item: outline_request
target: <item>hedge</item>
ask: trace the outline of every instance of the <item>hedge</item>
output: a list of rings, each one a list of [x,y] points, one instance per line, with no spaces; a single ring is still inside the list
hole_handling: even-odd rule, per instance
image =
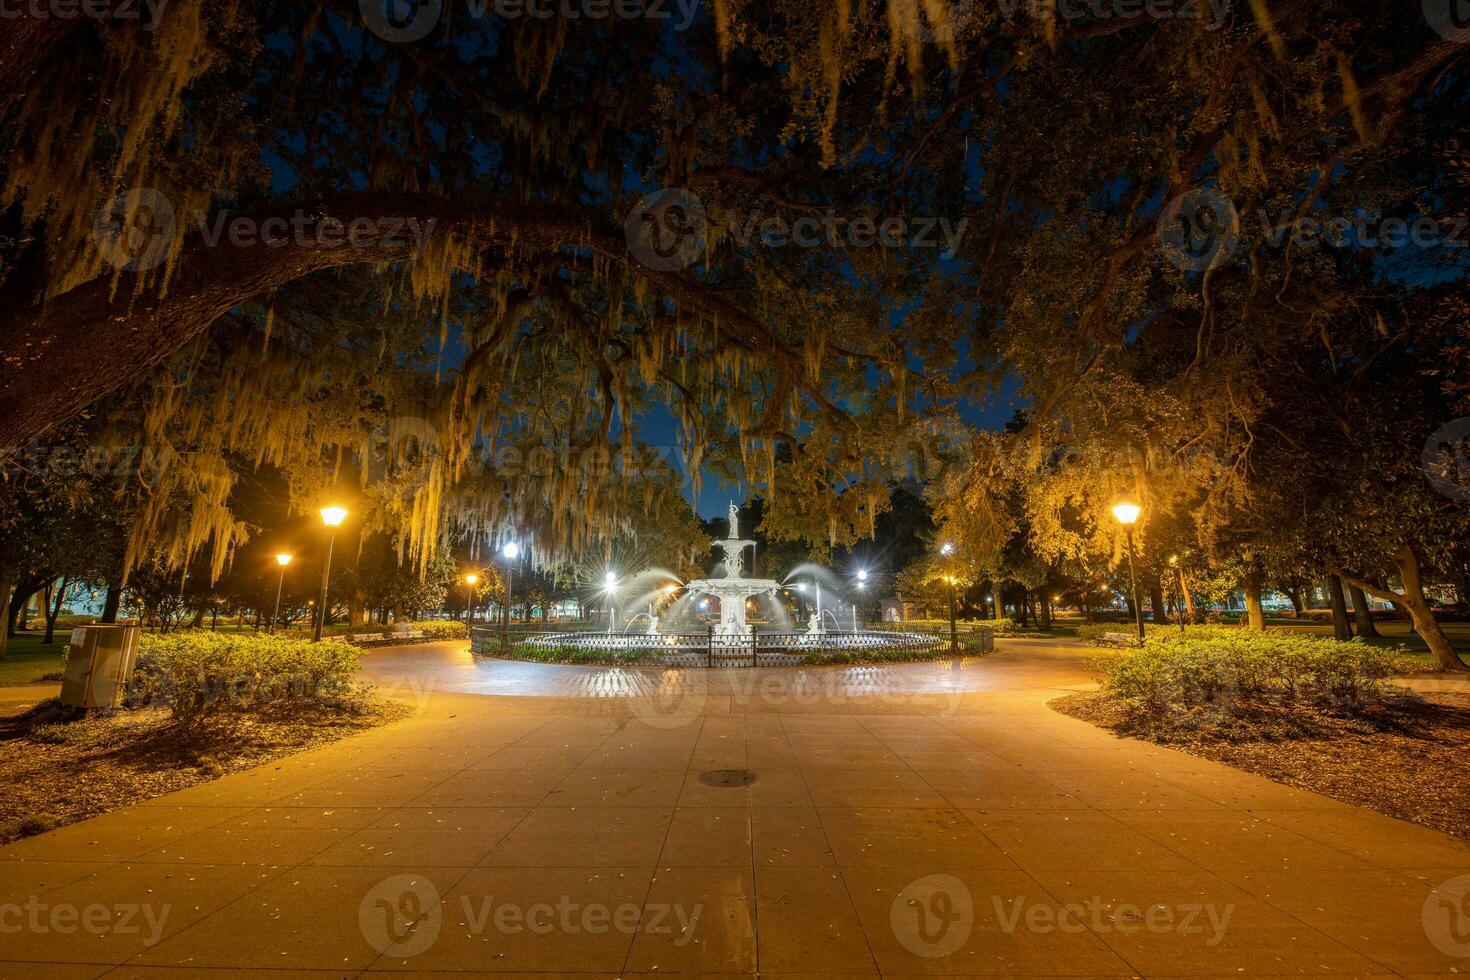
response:
[[[176,722],[192,726],[224,710],[259,710],[290,705],[306,705],[345,708],[356,708],[364,689],[351,681],[359,666],[360,649],[344,643],[316,643],[269,634],[219,633],[208,631],[182,631],[166,634],[141,634],[138,659],[127,693],[129,706],[168,704]]]
[[[1146,646],[1123,657],[1101,662],[1105,691],[1137,713],[1157,719],[1183,713],[1229,713],[1240,705],[1297,701],[1354,714],[1391,691],[1384,682],[1399,668],[1395,657],[1357,641],[1343,642],[1321,637],[1244,631],[1237,628],[1193,627],[1186,636],[1175,634],[1150,637]]]
[[[427,637],[437,640],[461,640],[469,638],[469,624],[460,620],[431,620],[399,624],[388,631],[390,638],[394,631],[401,629],[409,631],[420,631]]]

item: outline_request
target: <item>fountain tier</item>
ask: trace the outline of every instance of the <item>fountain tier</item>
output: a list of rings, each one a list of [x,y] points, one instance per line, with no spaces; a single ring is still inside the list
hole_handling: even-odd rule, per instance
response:
[[[752,639],[755,630],[747,621],[746,603],[751,598],[768,594],[774,597],[781,587],[780,583],[766,579],[751,579],[743,577],[745,549],[755,546],[754,541],[739,538],[738,509],[732,502],[729,511],[729,530],[727,539],[712,542],[723,554],[724,577],[693,581],[685,586],[691,595],[714,597],[720,602],[720,621],[714,632],[717,638],[726,642]]]

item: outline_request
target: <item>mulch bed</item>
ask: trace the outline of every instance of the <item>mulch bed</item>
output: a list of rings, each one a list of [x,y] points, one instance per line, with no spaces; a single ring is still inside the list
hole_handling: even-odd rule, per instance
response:
[[[1051,701],[1054,710],[1124,735],[1155,742],[1344,802],[1360,805],[1462,838],[1470,837],[1470,695],[1437,693],[1384,701],[1360,717],[1344,717],[1301,705],[1263,705],[1233,714],[1228,720],[1203,715],[1157,723],[1132,716],[1105,694],[1085,693]]]
[[[48,702],[22,713],[0,718],[0,802],[0,843],[6,843],[260,765],[407,717],[413,709],[401,703],[373,700],[350,714],[309,708],[266,715],[227,715],[192,730],[181,729],[164,710],[123,711],[69,721],[56,702]]]

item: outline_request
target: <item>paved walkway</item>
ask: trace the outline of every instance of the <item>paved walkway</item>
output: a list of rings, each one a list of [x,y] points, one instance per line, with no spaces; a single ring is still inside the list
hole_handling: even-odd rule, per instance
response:
[[[366,673],[420,707],[413,720],[0,849],[0,977],[26,977],[423,976],[492,973],[555,976],[801,975],[1260,976],[1454,975],[1470,972],[1470,848],[1442,835],[1154,746],[1122,740],[1048,710],[1045,701],[1088,682],[1085,650],[1014,642],[988,660],[883,669],[690,673],[477,664],[455,645],[373,653]],[[753,782],[708,773],[751,773]]]

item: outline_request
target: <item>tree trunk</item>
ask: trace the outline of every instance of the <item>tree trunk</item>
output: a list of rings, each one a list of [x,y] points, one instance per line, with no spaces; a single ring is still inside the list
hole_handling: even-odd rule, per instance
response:
[[[348,592],[348,621],[351,627],[355,629],[362,627],[367,623],[365,604],[365,595],[360,591],[355,589]]]
[[[101,624],[116,624],[119,612],[122,592],[120,587],[109,585],[106,591],[103,611],[100,620]]]
[[[47,580],[46,585],[41,586],[41,621],[50,620],[51,594],[56,588],[56,583]],[[21,612],[21,629],[29,629],[31,612],[28,608]],[[29,608],[29,601],[25,605]]]
[[[1404,589],[1403,595],[1395,594],[1384,586],[1376,585],[1360,575],[1353,575],[1336,566],[1332,567],[1331,571],[1375,598],[1403,606],[1408,610],[1415,628],[1428,647],[1440,667],[1446,670],[1462,672],[1470,670],[1455,651],[1448,638],[1433,616],[1432,609],[1423,592],[1422,565],[1417,549],[1413,544],[1405,543],[1396,554],[1395,561]]]
[[[1002,591],[999,583],[993,583],[992,588],[992,596],[994,608],[993,618],[998,620],[1004,617],[1004,608]]]
[[[1282,591],[1287,596],[1293,607],[1293,613],[1295,618],[1302,618],[1305,610],[1302,598],[1302,589],[1298,587],[1283,586]]]
[[[1249,630],[1256,632],[1265,632],[1265,619],[1262,598],[1263,575],[1258,571],[1251,571],[1246,574],[1242,581],[1242,586],[1245,596],[1247,618],[1246,625]]]
[[[8,608],[16,585],[12,577],[0,577],[0,608]],[[0,630],[0,661],[5,660],[8,641],[8,630]]]
[[[23,589],[17,591],[11,602],[16,606],[12,614],[12,632],[29,630],[30,601],[38,589],[31,589],[27,591]]]
[[[48,645],[54,643],[55,625],[61,611],[69,585],[68,577],[62,577],[60,583],[55,592],[54,602],[48,605],[45,611],[46,624],[43,644]]]
[[[1163,595],[1163,590],[1160,580],[1156,578],[1151,580],[1148,587],[1151,606],[1152,619],[1153,623],[1163,623],[1167,621],[1167,612]]]
[[[1366,594],[1355,585],[1349,585],[1349,593],[1358,635],[1364,638],[1376,638],[1381,635],[1376,627]]]
[[[1038,595],[1037,604],[1037,617],[1039,630],[1050,631],[1052,627],[1052,619],[1051,598],[1048,590],[1043,588]]]
[[[1338,641],[1350,641],[1353,637],[1353,633],[1347,612],[1342,580],[1339,576],[1328,573],[1326,586],[1332,617],[1334,636]]]
[[[71,16],[60,16],[53,7],[51,16],[7,16],[5,29],[0,34],[0,108],[7,108],[12,101],[21,97],[37,80],[37,73],[46,61],[62,47],[69,38],[87,20],[73,12]],[[98,22],[105,22],[126,11],[118,0],[106,0],[102,6],[88,9],[96,11],[95,17]]]
[[[1188,587],[1187,580],[1183,575],[1181,570],[1178,581],[1180,582],[1183,593],[1183,600],[1186,612],[1186,621],[1190,624],[1198,623],[1193,597]]]

